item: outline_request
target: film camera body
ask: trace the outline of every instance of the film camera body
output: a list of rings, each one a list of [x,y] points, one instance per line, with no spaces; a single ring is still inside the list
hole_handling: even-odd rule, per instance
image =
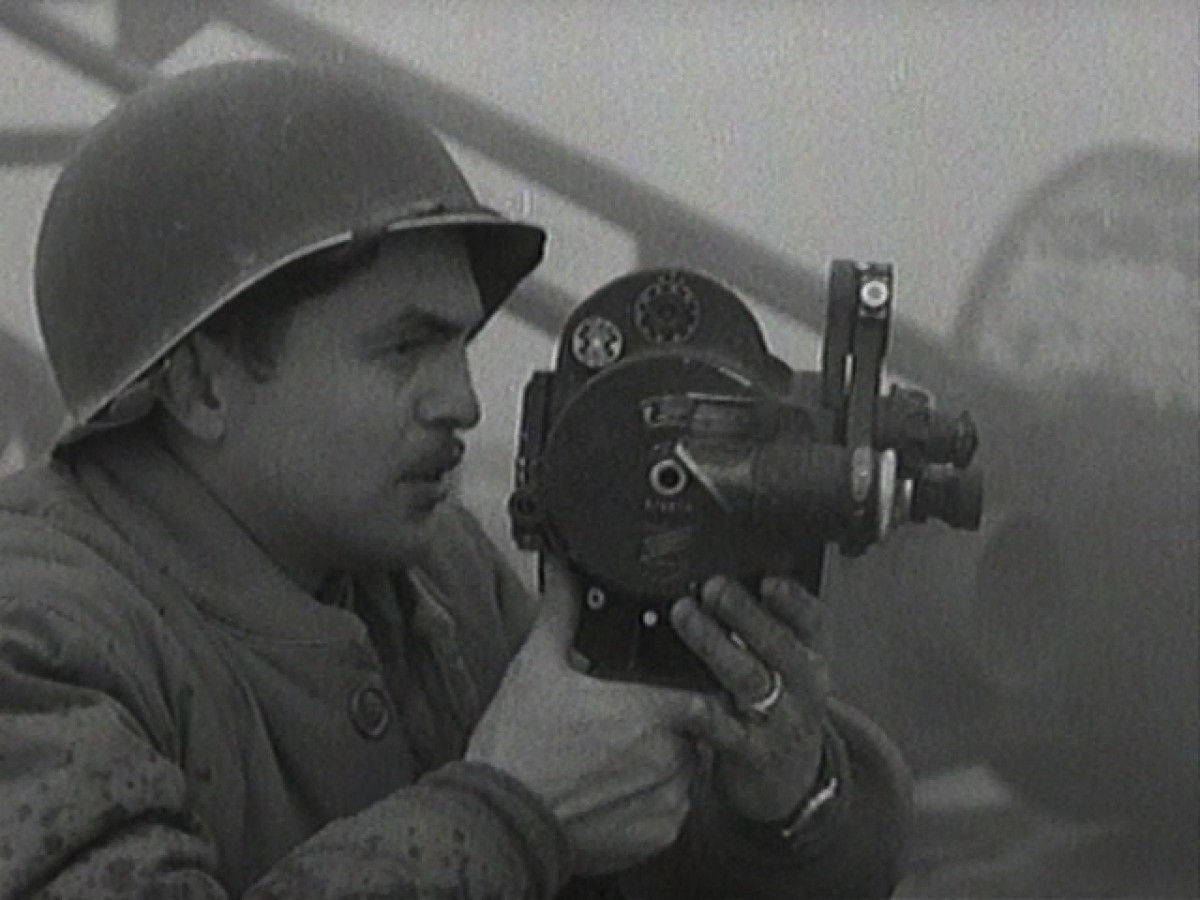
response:
[[[789,574],[817,594],[828,544],[856,556],[904,522],[937,518],[956,528],[978,529],[982,503],[981,477],[969,466],[978,443],[969,415],[953,417],[934,411],[926,394],[894,386],[880,393],[893,299],[892,267],[841,260],[831,263],[820,371],[795,371],[768,351],[754,314],[734,292],[706,275],[684,270],[642,270],[610,282],[582,303],[564,325],[553,371],[535,371],[524,393],[514,493],[508,508],[519,547],[564,558],[583,586],[584,602],[575,644],[595,676],[697,689],[713,687],[713,678],[673,632],[667,613],[676,600],[696,593],[708,577],[722,572],[754,586],[764,574]]]

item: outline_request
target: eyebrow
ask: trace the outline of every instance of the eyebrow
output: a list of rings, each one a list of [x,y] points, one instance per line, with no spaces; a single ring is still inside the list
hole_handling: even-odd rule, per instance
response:
[[[468,333],[473,329],[475,323],[464,323],[429,311],[410,308],[383,322],[365,329],[360,335],[360,342],[370,345],[377,345],[395,337],[415,333],[424,333],[439,338],[452,339]]]

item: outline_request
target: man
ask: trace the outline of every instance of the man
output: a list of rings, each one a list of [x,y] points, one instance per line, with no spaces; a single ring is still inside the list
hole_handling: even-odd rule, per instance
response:
[[[539,611],[470,517],[448,497],[448,479],[479,416],[465,344],[542,256],[543,233],[482,209],[439,141],[384,95],[334,72],[260,61],[201,70],[138,94],[99,127],[56,184],[39,239],[36,285],[40,324],[72,421],[49,466],[8,480],[0,501],[0,897],[778,897],[887,895],[895,883],[909,805],[905,770],[884,738],[853,713],[827,700],[813,602],[788,580],[766,583],[761,603],[720,579],[674,611],[674,624],[728,688],[728,698],[592,680],[568,664],[576,600],[567,578],[552,566]]]

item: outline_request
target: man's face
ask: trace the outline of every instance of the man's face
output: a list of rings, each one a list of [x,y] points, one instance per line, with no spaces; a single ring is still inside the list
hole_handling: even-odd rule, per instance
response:
[[[224,496],[258,541],[302,582],[319,578],[332,569],[397,565],[420,540],[426,524],[449,490],[448,477],[461,458],[462,444],[457,433],[477,425],[480,413],[468,366],[465,340],[484,314],[462,239],[453,233],[432,230],[386,238],[375,262],[328,293],[299,304],[281,345],[272,377],[262,382],[235,368],[231,378],[225,434],[219,446]]]

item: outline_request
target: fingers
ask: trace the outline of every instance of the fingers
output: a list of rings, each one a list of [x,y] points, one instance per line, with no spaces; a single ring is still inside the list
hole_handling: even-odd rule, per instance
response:
[[[824,658],[801,639],[801,635],[815,640],[820,630],[822,612],[817,602],[798,583],[784,579],[768,579],[764,584],[764,596],[761,604],[736,582],[718,576],[705,584],[700,605],[690,600],[679,601],[672,611],[672,620],[682,640],[703,659],[720,683],[741,705],[765,698],[771,689],[772,670],[781,674],[787,686],[813,698],[824,698],[830,691],[830,676]]]
[[[746,738],[746,725],[730,712],[719,696],[700,692],[633,684],[613,684],[612,688],[636,692],[640,702],[650,704],[653,720],[669,730],[674,735],[679,735],[694,741],[701,741],[720,748],[732,748]]]
[[[546,557],[544,561],[543,586],[540,609],[529,640],[566,658],[577,627],[580,612],[579,587],[564,563],[554,558]]]
[[[797,581],[788,578],[768,577],[763,580],[761,587],[761,602],[773,616],[787,624],[801,642],[811,647],[815,647],[823,629],[825,608],[823,602],[807,592]]]
[[[775,661],[766,659],[767,654],[758,648],[755,633],[745,635],[754,648],[754,652],[749,652],[730,640],[727,630],[710,615],[706,615],[690,597],[676,603],[671,612],[672,622],[681,638],[706,664],[723,687],[737,699],[750,700],[761,697],[770,689],[770,674],[765,665],[775,665]],[[764,658],[756,658],[756,654],[761,652]]]
[[[697,769],[698,759],[695,747],[692,742],[662,726],[657,726],[640,740],[628,746],[625,754],[604,771],[576,780],[569,798],[556,806],[556,812],[569,818],[621,812],[620,808],[640,798],[645,803],[685,801],[687,789]]]
[[[770,577],[762,581],[762,601],[767,610],[778,619],[787,623],[800,642],[800,647],[807,660],[807,669],[820,695],[827,696],[832,690],[831,676],[825,654],[828,649],[824,632],[825,606],[823,602],[809,593],[797,582],[791,579]]]
[[[787,625],[769,611],[736,582],[726,578],[711,578],[704,586],[701,595],[701,609],[717,620],[738,637],[733,640],[735,647],[739,639],[743,642],[742,650],[750,649],[753,656],[757,656],[765,666],[784,672],[794,666],[798,655],[803,650],[798,645],[797,637]],[[760,687],[759,692],[741,696],[761,696],[763,692],[761,685],[763,677],[760,673],[757,677]]]
[[[664,729],[648,742],[642,751],[645,755],[645,764],[641,767],[646,781],[638,793],[645,794],[657,794],[667,799],[673,805],[686,802],[688,789],[697,769],[698,759],[695,748],[691,742]]]
[[[667,823],[673,823],[676,828],[680,825],[688,813],[690,806],[692,781],[695,773],[693,765],[681,768],[671,777],[658,785],[653,794],[653,803],[656,811]]]
[[[720,750],[731,751],[742,744],[747,736],[746,724],[730,712],[718,696],[713,695],[693,693],[673,723],[678,732],[696,740],[703,741]]]

